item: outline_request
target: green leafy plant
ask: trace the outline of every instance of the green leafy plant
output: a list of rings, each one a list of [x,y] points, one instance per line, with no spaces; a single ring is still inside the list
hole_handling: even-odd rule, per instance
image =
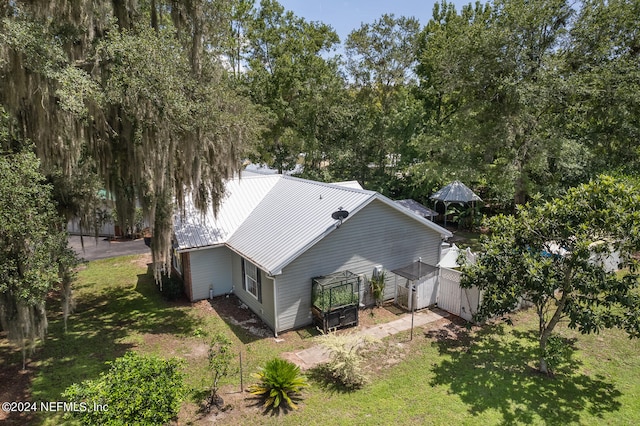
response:
[[[452,206],[448,212],[453,214],[452,220],[458,224],[458,228],[473,230],[479,228],[482,222],[483,216],[480,211],[479,207],[474,205],[464,208]]]
[[[363,356],[365,351],[372,345],[374,339],[369,336],[362,336],[352,333],[344,333],[342,334],[330,333],[320,336],[321,345],[330,351],[330,361],[319,366],[319,372],[324,378],[340,385],[348,390],[360,389],[367,383],[368,379],[364,373],[362,367]]]
[[[377,275],[373,277],[369,280],[370,288],[372,294],[377,306],[381,306],[384,300],[384,296],[385,284],[386,275],[384,271]]]
[[[231,351],[231,341],[225,335],[218,333],[213,338],[210,344],[208,355],[208,366],[212,373],[213,377],[210,396],[207,405],[207,410],[210,410],[212,406],[216,406],[221,407],[224,403],[218,392],[220,379],[228,375],[230,371],[233,354]]]
[[[179,278],[170,276],[162,275],[162,293],[163,297],[167,300],[176,300],[182,297],[184,293],[184,286],[182,280]]]
[[[102,373],[98,379],[85,381],[79,384],[74,384],[67,388],[62,396],[79,407],[86,407],[86,411],[81,409],[70,412],[68,415],[79,419],[83,424],[94,425],[164,425],[177,416],[184,393],[183,374],[179,371],[180,361],[176,359],[165,360],[155,357],[140,355],[134,352],[130,352],[110,363],[111,367],[106,373]]]
[[[314,295],[313,304],[323,312],[328,312],[338,307],[357,303],[358,299],[358,294],[352,290],[354,290],[351,284],[346,285],[331,287],[317,290]]]
[[[541,354],[541,358],[545,359],[546,361],[549,372],[557,372],[560,367],[571,362],[572,350],[571,346],[566,341],[566,340],[559,336],[554,334],[549,337]]]
[[[301,374],[299,367],[288,361],[278,358],[274,358],[266,363],[265,367],[258,373],[252,375],[261,381],[249,387],[250,393],[264,398],[264,408],[268,408],[278,409],[284,401],[291,409],[297,409],[297,405],[294,402],[292,396],[299,393],[301,389],[308,386],[306,379]]]

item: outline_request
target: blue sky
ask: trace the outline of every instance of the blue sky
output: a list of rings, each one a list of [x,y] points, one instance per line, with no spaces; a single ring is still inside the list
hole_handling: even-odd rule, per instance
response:
[[[331,25],[338,34],[342,44],[351,31],[360,27],[362,23],[372,23],[385,13],[392,13],[397,16],[416,17],[422,25],[426,24],[432,16],[433,5],[440,0],[358,0],[354,1],[340,0],[278,0],[286,10],[291,10],[298,16],[308,21],[319,21]],[[457,0],[449,2],[454,3],[458,12],[465,4],[475,3],[475,0]]]

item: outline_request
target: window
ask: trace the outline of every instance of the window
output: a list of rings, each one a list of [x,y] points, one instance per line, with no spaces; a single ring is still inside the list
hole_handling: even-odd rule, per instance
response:
[[[181,254],[176,251],[178,250],[174,249],[173,252],[173,265],[175,270],[176,270],[181,276],[183,272],[182,269],[182,263]]]
[[[244,290],[253,295],[260,302],[262,301],[261,292],[261,282],[260,271],[257,266],[243,259],[243,273],[244,279],[243,284]]]

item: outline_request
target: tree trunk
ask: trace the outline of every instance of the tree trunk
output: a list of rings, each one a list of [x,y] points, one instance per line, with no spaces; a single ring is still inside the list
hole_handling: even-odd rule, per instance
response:
[[[540,360],[539,368],[542,373],[549,374],[548,364],[545,358],[546,347],[548,340],[552,333],[555,327],[561,319],[568,296],[569,292],[569,284],[571,281],[572,267],[569,267],[565,272],[564,283],[566,284],[562,290],[562,295],[560,299],[557,303],[557,307],[552,317],[547,324],[545,321],[544,314],[545,311],[544,306],[536,306],[539,317],[539,329],[540,333],[539,338]],[[555,298],[551,297],[545,303],[551,303]]]
[[[547,362],[545,358],[546,348],[547,342],[553,328],[547,328],[540,338],[539,344],[540,354],[540,359],[539,368],[540,372],[545,373],[543,374],[549,375],[549,371]]]

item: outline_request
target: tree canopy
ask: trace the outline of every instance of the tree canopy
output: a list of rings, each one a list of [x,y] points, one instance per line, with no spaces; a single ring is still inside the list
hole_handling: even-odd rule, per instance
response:
[[[475,285],[482,290],[482,302],[478,314],[479,318],[486,318],[510,312],[523,301],[533,304],[539,318],[540,370],[548,373],[545,351],[548,340],[557,324],[566,319],[570,328],[576,328],[582,333],[598,332],[604,328],[618,327],[628,332],[630,337],[640,337],[640,303],[639,260],[633,256],[640,250],[640,191],[636,183],[604,176],[597,179],[569,190],[561,197],[520,207],[514,216],[501,215],[491,218],[487,224],[491,233],[484,241],[475,263],[464,267],[461,285],[468,287]],[[613,268],[606,268],[606,259],[612,255],[620,258]],[[619,267],[626,271],[622,273],[615,272]]]
[[[9,340],[22,348],[24,369],[27,348],[33,350],[38,339],[43,339],[47,326],[45,300],[47,293],[62,283],[61,290],[64,301],[65,321],[70,301],[68,291],[71,279],[71,269],[74,265],[75,256],[67,247],[66,234],[63,230],[63,224],[54,207],[51,186],[44,183],[44,178],[39,170],[39,162],[32,152],[8,153],[3,152],[0,156],[0,277],[0,324],[3,330],[7,331]]]
[[[73,173],[83,161],[99,177],[105,188],[114,195],[121,227],[133,226],[136,202],[140,204],[153,225],[152,250],[157,273],[169,263],[174,202],[180,206],[189,192],[198,206],[217,205],[223,194],[223,180],[238,169],[240,151],[259,129],[259,115],[249,100],[234,90],[220,57],[230,35],[228,25],[231,11],[223,2],[198,0],[185,2],[159,1],[99,3],[87,1],[71,2],[11,2],[1,22],[0,101],[16,122],[14,130],[20,140],[33,142],[46,175],[58,174],[59,187],[72,187]]]

